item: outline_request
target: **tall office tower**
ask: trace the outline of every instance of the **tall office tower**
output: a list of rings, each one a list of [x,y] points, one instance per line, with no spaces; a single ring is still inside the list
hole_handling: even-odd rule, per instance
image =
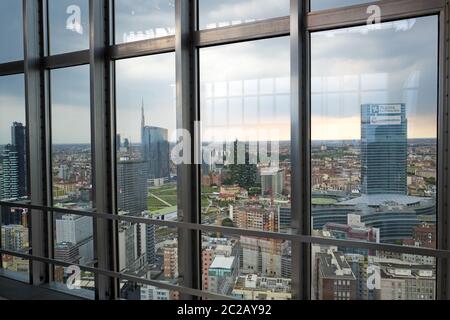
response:
[[[407,195],[407,127],[406,108],[405,104],[366,104],[361,106],[361,159],[362,193],[367,195],[376,194],[396,194]]]
[[[120,151],[120,150],[122,146],[122,141],[121,136],[120,134],[116,134],[116,151]]]
[[[155,236],[156,230],[156,226],[151,224],[147,224],[146,226],[145,224],[146,240],[146,254],[147,252],[146,258],[147,264],[151,265],[155,263],[156,261]]]
[[[144,107],[142,106],[141,135],[141,140],[142,156],[144,161],[147,162],[148,170],[148,179],[156,179],[169,178],[170,174],[169,163],[170,156],[168,136],[168,129],[150,126],[145,126],[145,120]]]
[[[118,206],[118,210],[133,216],[142,216],[143,212],[147,210],[147,194],[148,190],[147,185],[148,168],[146,163],[143,161],[122,160],[117,163],[117,176],[118,192],[117,196]],[[136,231],[137,253],[138,258],[145,255],[145,249],[143,245],[143,240],[145,236],[142,229],[138,227]]]
[[[1,155],[2,161],[2,171],[0,175],[0,199],[5,200],[14,199],[19,197],[19,187],[18,164],[18,157],[16,149],[14,146],[9,144],[10,145],[5,145]],[[11,209],[2,205],[1,210],[1,222],[6,225],[11,224],[19,224],[21,221],[14,218],[16,217]]]
[[[14,145],[9,144],[4,147],[2,155],[2,166],[3,170],[0,179],[1,186],[0,191],[0,199],[13,199],[19,197],[19,183],[18,154]]]
[[[142,161],[126,160],[122,160],[117,163],[117,176],[118,192],[117,196],[118,200],[118,207],[119,211],[127,212],[128,214],[136,216],[141,216],[144,211],[147,210],[147,167],[146,163]]]
[[[12,144],[15,148],[17,153],[17,158],[18,180],[18,191],[19,197],[23,197],[27,196],[27,158],[26,135],[26,127],[22,123],[14,122],[11,128],[11,136]]]

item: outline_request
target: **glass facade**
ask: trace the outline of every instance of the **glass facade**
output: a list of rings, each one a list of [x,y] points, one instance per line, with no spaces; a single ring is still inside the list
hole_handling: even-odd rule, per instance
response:
[[[444,170],[449,148],[444,136],[448,123],[448,102],[444,99],[448,81],[444,75],[446,19],[439,1],[411,0],[349,1],[312,1],[308,13],[302,1],[234,1],[49,0],[12,2],[2,12],[25,12],[23,19],[0,19],[5,24],[0,39],[11,36],[11,42],[0,54],[0,275],[90,299],[159,300],[235,298],[241,300],[443,300],[446,290],[438,290],[450,270],[440,269],[440,260],[450,259],[450,251],[443,238],[450,215],[445,194],[448,177]],[[381,23],[372,24],[373,3],[382,6]],[[39,51],[39,64],[30,63]],[[41,263],[29,267],[38,255]],[[288,24],[288,18],[305,22]]]

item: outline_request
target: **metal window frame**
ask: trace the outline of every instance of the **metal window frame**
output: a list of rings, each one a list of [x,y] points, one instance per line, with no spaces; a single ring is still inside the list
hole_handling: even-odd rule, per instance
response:
[[[197,30],[197,0],[176,0],[176,35],[124,44],[110,44],[108,39],[113,39],[114,13],[112,0],[90,0],[90,49],[76,52],[47,56],[49,41],[45,35],[48,28],[46,0],[24,0],[24,60],[0,64],[0,76],[24,73],[27,120],[29,134],[31,203],[0,202],[0,205],[14,205],[29,208],[32,216],[32,255],[25,257],[34,261],[31,274],[33,285],[40,285],[52,278],[48,265],[65,265],[52,259],[52,222],[45,224],[45,215],[51,216],[54,211],[93,217],[96,222],[95,243],[98,260],[97,268],[79,267],[98,275],[96,299],[118,299],[118,279],[127,279],[183,292],[183,298],[213,298],[218,296],[201,291],[201,233],[214,231],[235,235],[278,238],[293,242],[293,294],[296,299],[310,299],[311,272],[309,248],[311,244],[327,244],[433,256],[438,258],[437,291],[439,299],[450,299],[450,224],[450,198],[448,188],[450,173],[448,169],[450,140],[448,111],[449,105],[450,66],[449,59],[450,17],[449,0],[381,0],[373,3],[382,8],[382,22],[431,15],[439,15],[439,74],[438,249],[434,250],[420,248],[316,238],[310,236],[310,73],[310,36],[312,32],[363,25],[367,19],[367,4],[309,12],[309,1],[291,0],[291,16],[208,30]],[[199,108],[198,50],[202,48],[283,36],[289,35],[291,40],[292,130],[291,147],[293,172],[291,189],[301,196],[292,199],[293,234],[277,234],[204,225],[200,225],[200,178],[199,166],[192,165],[179,168],[180,177],[178,195],[180,213],[179,222],[173,222],[115,215],[115,100],[114,91],[115,79],[114,60],[171,52],[176,54],[177,104],[177,127],[187,128],[194,133],[193,121],[200,119]],[[49,70],[86,64],[90,65],[93,171],[95,212],[82,212],[52,208],[51,196],[51,146],[49,98]],[[181,255],[179,260],[182,286],[178,287],[131,277],[117,273],[117,221],[126,221],[167,226],[179,229]],[[192,195],[182,190],[192,190]],[[42,236],[50,231],[49,237]]]

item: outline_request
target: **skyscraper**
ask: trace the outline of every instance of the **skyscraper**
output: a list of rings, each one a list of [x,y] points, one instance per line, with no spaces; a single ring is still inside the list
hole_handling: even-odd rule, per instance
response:
[[[146,163],[142,161],[122,160],[117,163],[117,173],[118,193],[117,197],[119,211],[124,211],[131,215],[140,216],[147,208],[147,167]]]
[[[361,162],[362,188],[361,192],[368,195],[375,194],[396,194],[407,195],[407,127],[406,108],[405,104],[366,104],[361,106]]]
[[[147,209],[147,181],[148,171],[147,163],[143,161],[137,161],[123,160],[118,162],[117,167],[117,173],[118,193],[117,197],[119,210],[133,216],[142,216]],[[152,236],[152,226],[146,226],[145,231],[139,226],[136,230],[136,250],[138,259],[147,253],[152,259],[151,263],[153,263],[154,257],[154,233]]]
[[[144,106],[142,105],[141,134],[141,138],[142,158],[147,163],[148,171],[148,179],[154,179],[169,178],[170,173],[169,164],[169,152],[168,130],[163,128],[145,125],[145,121]]]
[[[17,153],[17,161],[18,183],[18,196],[23,197],[27,196],[27,163],[26,131],[26,127],[22,123],[14,122],[11,128],[11,136],[12,144],[15,148]]]
[[[2,154],[2,173],[0,177],[0,199],[14,199],[19,197],[19,184],[18,153],[14,145],[9,144],[4,147]]]

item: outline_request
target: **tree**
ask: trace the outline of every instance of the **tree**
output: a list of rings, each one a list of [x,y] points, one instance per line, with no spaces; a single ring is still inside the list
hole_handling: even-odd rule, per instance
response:
[[[245,164],[238,164],[238,143],[237,139],[234,143],[234,151],[233,164],[229,165],[231,177],[230,178],[230,182],[248,190],[256,185],[257,173],[257,164],[249,164],[250,160],[249,151],[246,145],[245,150]]]
[[[232,227],[234,226],[233,222],[230,218],[226,218],[222,220],[221,226],[224,227]]]

